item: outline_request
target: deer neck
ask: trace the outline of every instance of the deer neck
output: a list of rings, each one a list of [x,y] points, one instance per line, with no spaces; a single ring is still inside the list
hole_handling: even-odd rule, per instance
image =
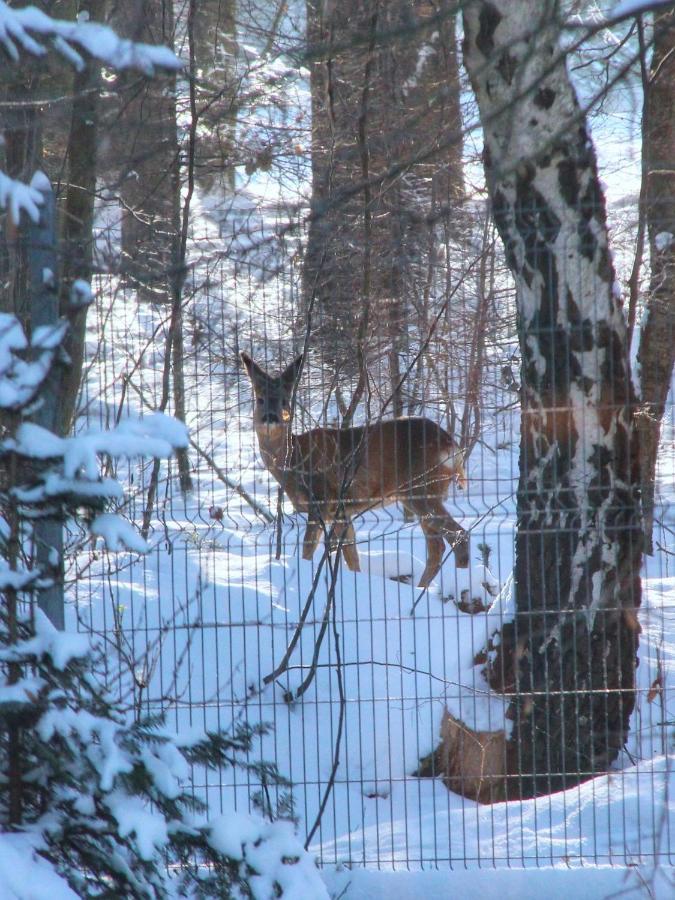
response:
[[[255,428],[262,457],[265,465],[273,474],[282,473],[290,467],[293,447],[293,437],[289,424],[256,424]]]

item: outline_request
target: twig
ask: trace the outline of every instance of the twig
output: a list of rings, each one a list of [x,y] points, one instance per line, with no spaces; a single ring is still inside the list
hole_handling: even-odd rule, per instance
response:
[[[258,515],[270,524],[274,522],[274,515],[264,506],[258,501],[241,485],[229,478],[209,453],[201,448],[191,437],[189,441],[192,448],[207,462],[219,479],[228,487],[240,496],[254,511]]]
[[[304,625],[312,605],[313,600],[317,589],[323,566],[329,554],[328,545],[324,545],[324,551],[314,576],[312,585],[297,625],[282,660],[273,672],[263,678],[263,684],[267,685],[276,680],[282,674],[286,671],[291,656],[300,637]]]
[[[308,673],[294,693],[293,699],[298,700],[303,696],[313,681],[317,671],[319,654],[330,619],[331,610],[335,609],[335,593],[339,568],[341,560],[341,550],[344,537],[344,533],[339,536],[337,551],[333,564],[329,554],[328,561],[331,580],[328,589],[324,614],[319,634],[315,642],[313,656]],[[325,536],[325,546],[329,548],[334,532],[334,524]]]
[[[193,439],[189,438],[190,445],[197,453],[212,469],[218,478],[228,487],[240,496],[253,510],[270,524],[274,522],[274,515],[262,504],[258,501],[241,485],[229,478],[211,455],[196,443]],[[138,385],[133,382],[127,375],[124,384],[132,387],[143,405],[149,409],[153,409],[152,405],[147,401]]]
[[[340,707],[332,767],[328,782],[314,823],[304,844],[306,850],[321,822],[328,800],[333,788],[340,761],[340,749],[344,724],[346,705],[346,701],[343,684],[339,634],[337,630],[337,621],[335,604],[332,605],[333,613],[332,617],[336,659],[335,665],[339,695]],[[336,571],[339,560],[336,559],[335,567]]]

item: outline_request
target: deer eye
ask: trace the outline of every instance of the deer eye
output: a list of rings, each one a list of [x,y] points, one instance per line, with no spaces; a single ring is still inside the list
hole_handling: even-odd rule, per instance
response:
[[[259,397],[258,399],[257,397],[257,403],[262,404],[265,402],[264,399]]]

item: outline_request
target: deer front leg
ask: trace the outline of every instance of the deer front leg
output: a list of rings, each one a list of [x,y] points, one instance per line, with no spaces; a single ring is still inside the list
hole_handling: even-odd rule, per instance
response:
[[[341,548],[342,554],[348,567],[352,571],[357,572],[361,572],[359,556],[356,546],[356,538],[351,519],[344,522],[335,522],[333,527],[335,539],[339,542],[342,538]]]
[[[303,559],[308,560],[312,559],[317,546],[319,542],[321,529],[320,523],[313,519],[309,519],[305,531],[303,542]]]
[[[424,588],[428,587],[437,574],[441,567],[445,546],[443,537],[436,525],[429,521],[420,518],[421,526],[425,535],[426,547],[426,566],[418,584],[419,587]]]

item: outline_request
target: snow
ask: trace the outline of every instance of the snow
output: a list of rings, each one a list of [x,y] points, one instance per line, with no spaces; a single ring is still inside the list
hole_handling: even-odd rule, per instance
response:
[[[228,813],[209,822],[209,842],[215,849],[251,866],[256,873],[250,880],[253,895],[256,900],[267,900],[277,895],[274,888],[275,882],[281,886],[285,900],[328,900],[329,895],[313,860],[300,843],[291,823],[282,821],[271,823],[231,809]]]
[[[20,323],[14,315],[3,312],[0,315],[0,372],[4,373],[11,368],[15,361],[14,353],[18,350],[22,350],[26,348],[28,343]]]
[[[33,704],[42,689],[46,686],[46,682],[42,678],[29,676],[21,679],[12,684],[4,684],[0,683],[0,704]]]
[[[36,459],[42,459],[57,458],[62,456],[67,445],[65,440],[59,437],[49,430],[30,422],[25,422],[20,425],[15,434],[14,449],[22,455]]]
[[[141,418],[130,418],[121,422],[118,426],[105,431],[94,429],[72,438],[61,438],[44,428],[26,421],[17,428],[14,439],[5,442],[23,456],[35,459],[63,459],[63,480],[59,474],[51,474],[48,478],[52,495],[61,492],[54,487],[56,483],[77,492],[87,492],[86,479],[95,484],[95,491],[101,486],[99,456],[106,455],[116,458],[133,458],[151,456],[158,458],[169,458],[176,448],[187,446],[187,431],[185,425],[164,414],[157,413]],[[111,528],[114,523],[110,520],[101,518],[100,528]],[[119,533],[122,538],[127,533],[119,525]],[[106,491],[108,497],[115,493],[116,489]]]
[[[90,305],[94,299],[90,284],[86,281],[82,279],[75,279],[71,287],[71,291],[69,300],[71,309],[78,309]]]
[[[0,562],[0,590],[11,588],[17,591],[21,591],[35,579],[35,575],[32,571],[20,569],[16,570],[10,569],[6,561],[3,558]]]
[[[87,635],[74,632],[62,632],[56,629],[45,614],[38,607],[34,612],[35,634],[32,638],[16,642],[10,646],[0,649],[0,661],[21,661],[46,654],[50,656],[56,669],[64,669],[74,659],[82,658],[90,653],[90,640]]]
[[[656,248],[659,252],[661,252],[671,247],[675,238],[671,232],[661,232],[655,236],[654,240]]]
[[[41,192],[33,187],[11,178],[0,171],[0,209],[8,209],[12,220],[14,224],[19,224],[22,210],[26,213],[33,222],[38,222],[40,217],[40,207],[44,201]],[[0,21],[0,30],[2,26]]]
[[[169,743],[165,744],[159,743],[153,753],[147,747],[143,749],[142,757],[143,761],[151,775],[156,788],[161,794],[170,799],[174,799],[180,795],[180,782],[187,782],[190,774],[188,765],[185,759],[177,749]]]
[[[84,20],[73,22],[53,18],[35,7],[10,8],[4,0],[0,0],[0,44],[15,63],[20,57],[19,49],[36,56],[42,56],[47,52],[45,47],[34,35],[44,38],[53,38],[52,46],[78,70],[84,69],[84,60],[76,47],[98,60],[116,69],[135,69],[152,76],[156,69],[180,70],[184,65],[170,49],[121,39],[110,27]]]
[[[60,345],[64,338],[68,328],[67,323],[60,322],[55,324],[39,326],[33,330],[31,340],[31,344],[34,348],[46,350],[55,350]]]
[[[36,329],[37,338],[31,339],[30,348],[35,352],[36,358],[30,363],[19,356],[29,345],[21,325],[16,317],[7,313],[0,313],[0,407],[11,409],[25,407],[34,396],[49,370],[53,360],[58,340],[65,334],[65,327],[60,324],[53,326],[53,330]]]
[[[209,844],[219,852],[239,861],[243,860],[245,854],[244,845],[253,844],[261,839],[260,820],[254,819],[251,815],[231,810],[226,814],[212,819],[209,824]]]
[[[565,864],[558,867],[544,866],[534,869],[502,869],[498,871],[468,871],[458,868],[449,873],[439,872],[398,872],[394,874],[369,870],[343,868],[337,871],[324,873],[324,879],[332,896],[353,900],[384,900],[393,896],[401,900],[446,900],[450,897],[460,897],[464,900],[484,900],[494,898],[505,900],[566,900],[573,896],[576,900],[597,900],[614,896],[630,900],[637,900],[649,896],[654,900],[667,900],[672,896],[673,884],[667,871],[661,869],[596,867],[571,868]]]
[[[147,543],[137,532],[134,526],[120,516],[112,513],[97,515],[90,527],[91,534],[95,537],[101,537],[108,549],[114,552],[120,550],[127,550],[139,553],[146,553],[148,549]]]
[[[402,86],[402,90],[405,96],[411,90],[418,85],[423,76],[428,60],[432,58],[439,50],[432,45],[438,42],[439,36],[438,32],[433,32],[430,36],[429,43],[425,43],[420,47],[416,64],[415,72],[406,80]]]
[[[128,418],[115,427],[104,431],[92,430],[73,438],[65,439],[63,453],[65,478],[73,478],[79,475],[93,480],[97,478],[99,473],[98,454],[131,459],[137,457],[152,456],[158,458],[169,458],[176,448],[187,446],[187,431],[185,425],[159,412],[142,418]],[[30,453],[28,446],[23,446],[22,452]]]
[[[90,641],[86,635],[73,632],[63,632],[56,629],[46,615],[40,609],[36,609],[34,613],[35,619],[36,642],[39,642],[40,649],[36,648],[34,653],[44,652],[50,656],[55,667],[62,670],[74,659],[84,658],[90,651]]]
[[[132,797],[126,792],[120,793],[113,791],[107,799],[107,804],[112,814],[117,821],[119,834],[123,837],[134,834],[140,857],[145,860],[149,860],[168,842],[168,832],[166,820],[163,815],[150,811],[140,798]]]
[[[67,900],[77,900],[77,895],[47,861],[36,853],[36,840],[34,836],[26,833],[13,833],[2,832],[0,836],[0,900]]]

